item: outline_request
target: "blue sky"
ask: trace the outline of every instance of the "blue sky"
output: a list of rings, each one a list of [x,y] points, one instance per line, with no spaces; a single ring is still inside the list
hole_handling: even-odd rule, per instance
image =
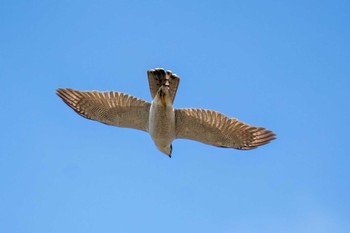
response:
[[[350,135],[349,119],[350,55],[349,1],[297,1],[67,1],[25,1],[1,0],[0,5],[0,37],[1,123],[2,133],[0,151],[0,232],[24,233],[99,232],[241,232],[245,233],[298,232],[350,232],[350,158],[347,146]],[[65,105],[54,93],[57,87],[68,87],[80,90],[112,90],[124,92],[151,101],[145,71],[156,67],[168,68],[182,77],[174,107],[198,107],[216,110],[250,124],[265,127],[276,132],[278,139],[263,147],[249,151],[216,148],[192,141],[178,140],[173,143],[173,158],[169,159],[156,149],[148,135],[140,131],[111,127],[81,118]]]

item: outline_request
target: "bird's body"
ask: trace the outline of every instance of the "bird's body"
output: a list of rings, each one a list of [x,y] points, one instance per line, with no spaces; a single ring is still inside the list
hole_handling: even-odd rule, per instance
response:
[[[58,96],[69,106],[80,115],[86,118],[104,123],[110,125],[122,127],[132,128],[148,132],[158,149],[170,157],[172,152],[172,141],[177,138],[191,139],[215,146],[242,149],[252,149],[268,143],[276,137],[272,132],[263,128],[251,126],[243,123],[234,118],[229,118],[220,113],[214,111],[201,109],[177,109],[173,108],[173,103],[179,82],[179,78],[170,71],[165,71],[159,68],[147,72],[152,101],[153,102],[149,103],[143,100],[118,92],[77,91],[70,89],[57,89]]]
[[[152,139],[159,150],[168,155],[171,155],[171,145],[172,141],[176,138],[175,127],[175,114],[169,94],[169,92],[166,87],[160,87],[158,93],[153,100],[151,104],[149,116],[149,133]]]

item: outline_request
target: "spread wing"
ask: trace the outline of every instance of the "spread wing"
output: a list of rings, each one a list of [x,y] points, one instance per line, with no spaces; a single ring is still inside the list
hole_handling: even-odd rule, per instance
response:
[[[60,89],[62,88],[56,90],[57,95],[70,107],[76,112],[83,117],[110,125],[129,128],[140,129],[138,130],[148,131],[148,120],[150,105],[151,104],[147,102],[129,95],[117,92],[108,92],[86,91],[79,91],[71,89]]]
[[[174,74],[170,71],[169,70],[165,71],[161,68],[155,68],[157,69],[147,71],[148,78],[150,91],[151,92],[152,100],[155,97],[160,87],[164,85],[168,87],[169,89],[170,95],[173,103],[177,91],[178,85],[180,80],[178,76]]]
[[[233,118],[229,118],[222,114],[211,110],[195,109],[175,109],[176,127],[176,137],[194,140],[207,144],[222,147],[234,148],[244,150],[252,149],[268,143],[275,138],[275,134],[273,132],[260,127],[255,127],[241,122]]]

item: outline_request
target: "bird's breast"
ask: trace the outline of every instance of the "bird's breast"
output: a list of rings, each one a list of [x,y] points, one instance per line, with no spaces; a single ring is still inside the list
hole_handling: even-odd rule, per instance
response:
[[[169,105],[165,104],[164,106],[162,99],[156,97],[152,102],[150,110],[149,121],[149,132],[152,138],[156,145],[161,146],[165,146],[171,144],[175,137],[175,113],[173,108],[171,104]]]

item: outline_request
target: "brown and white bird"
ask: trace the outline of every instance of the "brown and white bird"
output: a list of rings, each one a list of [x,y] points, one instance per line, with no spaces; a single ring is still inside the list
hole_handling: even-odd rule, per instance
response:
[[[59,88],[56,93],[65,103],[81,116],[93,120],[109,125],[136,129],[148,132],[158,149],[170,157],[172,152],[172,141],[178,138],[195,140],[203,143],[220,147],[233,148],[243,150],[253,149],[257,147],[268,143],[276,137],[273,132],[261,127],[255,127],[241,122],[234,118],[229,118],[222,114],[216,111],[193,108],[177,109],[173,107],[173,103],[177,90],[180,78],[170,71],[166,71],[160,68],[147,71],[150,91],[152,98],[152,102],[150,103],[138,98],[118,92],[79,91],[67,88]]]

